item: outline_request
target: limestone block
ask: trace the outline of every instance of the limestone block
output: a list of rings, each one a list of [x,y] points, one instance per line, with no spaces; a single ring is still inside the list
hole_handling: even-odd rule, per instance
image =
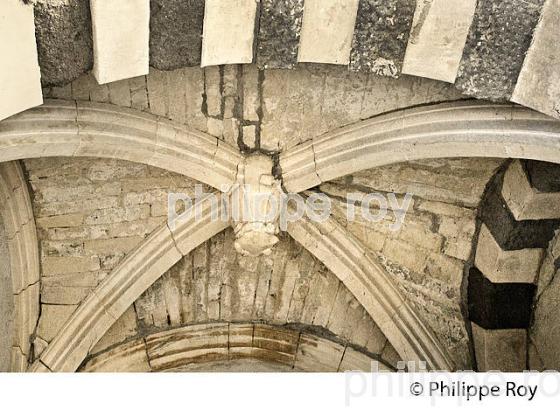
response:
[[[467,36],[474,14],[476,6],[476,0],[430,0],[426,1],[418,1],[411,34],[409,38],[403,65],[403,73],[454,83],[456,78]]]
[[[43,100],[40,78],[40,71],[37,54],[33,6],[24,4],[19,0],[4,0],[0,5],[0,54],[2,58],[0,64],[0,120],[22,111],[42,104]]]
[[[229,350],[228,348],[229,359],[233,360],[241,358],[254,356],[253,342],[254,326],[253,324],[243,324],[229,323],[229,338],[228,342]]]
[[[76,306],[68,305],[47,305],[43,304],[42,307],[37,330],[37,335],[41,337],[44,341],[50,342],[57,336],[64,325],[76,309]]]
[[[49,304],[72,305],[77,305],[83,301],[89,294],[93,292],[93,288],[81,287],[44,286],[43,286],[41,287],[41,302]]]
[[[91,9],[93,30],[94,52],[94,62],[93,73],[99,84],[103,84],[120,80],[149,74],[149,34],[150,4],[149,0],[91,0]]]
[[[111,350],[106,353],[98,355],[87,361],[82,371],[89,372],[150,372],[151,370],[148,361],[144,340],[141,339],[128,342]]]
[[[259,78],[259,71],[255,65],[243,66],[243,119],[247,121],[259,121],[259,110],[261,109],[259,99],[260,101]]]
[[[502,250],[487,227],[484,223],[481,228],[476,251],[475,264],[478,269],[493,283],[534,283],[537,273],[539,269],[544,249],[534,248],[506,251]]]
[[[370,372],[375,369],[386,369],[388,367],[371,358],[365,354],[354,349],[348,346],[345,350],[344,355],[342,361],[338,370],[342,372],[347,371],[353,371]]]
[[[214,324],[196,325],[186,328],[182,328],[160,333],[146,338],[146,344],[148,355],[152,368],[157,371],[175,368],[193,363],[220,360],[227,360],[228,354],[228,348],[229,330],[227,324]]]
[[[359,0],[306,0],[305,2],[300,44],[298,56],[298,62],[313,62],[345,65],[349,63],[352,41],[357,14]]]
[[[520,160],[515,160],[509,167],[505,174],[502,189],[502,196],[516,220],[527,220],[556,219],[560,219],[560,193],[556,192],[541,192],[532,186]]]
[[[334,372],[338,371],[344,352],[344,348],[337,343],[308,334],[302,334],[299,343],[294,368],[301,371],[328,372]]]
[[[42,262],[42,276],[51,276],[61,274],[94,271],[100,269],[99,259],[96,257],[45,257]]]
[[[541,18],[535,30],[532,42],[525,59],[512,96],[513,101],[560,119],[560,42],[560,31],[558,27],[560,23],[560,0],[547,0],[542,10]]]
[[[272,361],[285,364],[290,366],[294,363],[299,333],[288,329],[282,330],[269,326],[256,324],[254,329],[253,342],[253,356],[267,361]]]
[[[499,245],[503,250],[516,250],[528,248],[546,248],[548,244],[554,237],[554,232],[560,225],[560,221],[556,220],[516,220],[510,211],[502,196],[501,189],[501,184],[493,182],[489,187],[481,205],[480,205],[482,221],[486,224]]]
[[[478,371],[485,372],[495,371],[510,372],[520,372],[526,369],[527,345],[527,330],[523,329],[485,329],[473,323],[472,325],[475,353],[478,367]]]
[[[203,31],[202,52],[201,63],[203,67],[212,65],[252,63],[253,59],[253,49],[257,4],[257,0],[206,0]]]

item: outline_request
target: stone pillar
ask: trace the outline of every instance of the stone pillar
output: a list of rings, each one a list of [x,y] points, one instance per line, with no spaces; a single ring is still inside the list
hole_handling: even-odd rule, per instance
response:
[[[506,171],[491,182],[481,206],[482,223],[478,239],[474,264],[470,271],[468,281],[468,306],[472,329],[478,371],[524,371],[527,367],[527,330],[530,326],[536,287],[537,274],[540,269],[545,249],[560,224],[560,188],[559,184],[560,166],[533,161],[516,161],[511,163]]]

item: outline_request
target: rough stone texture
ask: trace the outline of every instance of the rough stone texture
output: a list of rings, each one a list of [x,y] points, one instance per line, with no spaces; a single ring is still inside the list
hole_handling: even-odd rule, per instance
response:
[[[46,88],[44,97],[103,102],[150,112],[173,120],[217,137],[235,146],[243,138],[241,149],[260,149],[271,152],[283,150],[330,130],[389,111],[427,103],[456,100],[464,97],[451,85],[427,79],[404,76],[398,79],[380,77],[373,74],[350,72],[344,67],[321,66],[312,64],[300,64],[295,70],[258,70],[255,65],[198,68],[194,67],[170,71],[151,70],[150,75],[98,86],[92,75],[85,75],[67,86]]]
[[[190,371],[253,371],[327,371],[331,372],[351,370],[369,371],[394,370],[379,360],[378,356],[354,349],[339,339],[322,333],[320,328],[298,328],[247,322],[236,323],[216,322],[203,324],[188,325],[168,330],[160,331],[154,329],[152,333],[124,342],[86,360],[81,370],[89,372],[126,371]]]
[[[560,48],[558,44],[560,37],[558,27],[560,23],[560,2],[556,0],[548,0],[543,8],[540,20],[535,32],[531,45],[528,51],[513,94],[512,101],[529,107],[554,117],[560,120],[560,88],[558,84],[560,80],[560,71],[557,67],[560,63]]]
[[[72,312],[76,305],[80,304],[120,261],[148,235],[167,220],[167,192],[182,192],[193,195],[195,181],[156,168],[121,161],[85,159],[50,159],[26,160],[25,164],[34,196],[34,212],[37,225],[42,267],[41,290],[42,314],[40,320],[38,335],[49,343],[64,322],[51,315],[58,314],[57,306],[68,307]],[[204,187],[204,192],[210,192],[209,187]]]
[[[538,248],[532,249],[524,249],[512,251],[503,251],[496,242],[491,233],[483,223],[479,234],[476,252],[475,265],[484,275],[489,280],[493,283],[532,283],[535,281],[540,265],[544,251]]]
[[[93,47],[89,0],[62,0],[58,1],[44,0],[37,0],[35,7],[35,14],[36,34],[43,85],[60,85],[69,83],[93,67]]]
[[[531,185],[540,192],[560,192],[560,165],[539,161],[525,161],[525,168],[528,174]]]
[[[457,87],[466,94],[479,98],[494,100],[506,100],[511,97],[527,51],[531,42],[532,34],[538,20],[543,0],[479,0],[473,21],[464,51],[456,83]]]
[[[0,335],[0,372],[8,372],[11,368],[11,359],[12,341],[14,314],[14,307],[12,291],[12,280],[10,268],[10,260],[7,239],[4,224],[0,216],[0,328],[4,330]]]
[[[536,286],[531,283],[492,283],[475,267],[469,269],[467,290],[468,308],[468,316],[470,321],[485,329],[527,329],[530,325],[534,297],[536,293]]]
[[[257,57],[256,62],[260,68],[293,68],[297,63],[297,59],[303,15],[304,0],[261,0],[260,11],[259,29],[257,42]]]
[[[401,72],[416,5],[415,0],[360,0],[353,40],[350,61],[350,70],[373,72],[378,75],[397,77]]]
[[[318,261],[286,235],[275,248],[271,256],[242,257],[233,250],[234,234],[229,229],[198,248],[172,268],[135,302],[135,310],[139,327],[139,333],[188,324],[222,321],[234,322],[245,321],[258,321],[277,324],[298,324],[325,329],[333,335],[371,353],[383,355],[390,345],[374,322],[341,282]],[[116,325],[122,328],[131,328],[122,324]],[[128,332],[121,339],[129,337]],[[102,339],[99,343],[108,344]]]
[[[490,184],[484,198],[481,208],[480,218],[486,225],[499,245],[503,250],[516,250],[528,248],[546,248],[549,242],[554,236],[554,232],[560,225],[560,220],[556,219],[552,220],[523,220],[517,221],[512,214],[502,196],[501,191],[503,179],[503,174],[497,176]]]
[[[560,193],[556,192],[542,192],[534,188],[534,184],[542,185],[548,188],[553,186],[559,182],[555,178],[555,171],[559,166],[553,166],[549,167],[551,173],[539,171],[533,172],[531,176],[527,171],[527,163],[523,161],[515,160],[508,168],[504,176],[503,184],[501,192],[502,197],[505,201],[516,220],[525,220],[556,219],[560,218]]]
[[[560,342],[560,323],[558,320],[558,309],[560,309],[560,275],[558,275],[560,256],[560,236],[558,232],[550,243],[541,268],[539,275],[537,294],[534,307],[533,320],[530,330],[529,335],[532,347],[529,351],[533,363],[532,365],[530,360],[531,369],[535,368],[538,370],[552,370],[560,368],[560,355],[558,351],[558,346]]]
[[[526,370],[527,344],[527,331],[524,329],[509,329],[487,330],[473,324],[473,338],[476,352],[477,366],[477,370],[483,372],[497,371],[508,372],[521,372]]]
[[[204,0],[151,0],[150,38],[150,65],[161,70],[172,70],[184,67],[200,65],[202,41],[202,31],[204,15]]]
[[[390,211],[382,221],[374,223],[366,221],[358,211],[355,222],[346,223],[346,208],[340,204],[333,208],[333,215],[370,250],[380,256],[381,261],[390,272],[415,308],[434,331],[438,338],[449,350],[458,368],[464,369],[472,367],[468,345],[469,341],[462,313],[462,285],[464,266],[471,253],[476,221],[476,211],[487,183],[503,160],[485,159],[436,160],[417,161],[365,171],[321,185],[320,190],[334,198],[345,198],[348,192],[376,193],[395,192],[400,204],[403,200],[402,196],[408,192],[414,196],[402,227],[399,231],[390,231],[390,225],[394,223],[394,216]]]

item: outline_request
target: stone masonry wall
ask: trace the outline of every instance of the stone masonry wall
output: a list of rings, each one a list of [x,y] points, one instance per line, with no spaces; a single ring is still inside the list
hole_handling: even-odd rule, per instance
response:
[[[216,321],[259,321],[283,325],[287,323],[316,326],[354,345],[384,356],[388,362],[394,363],[398,356],[354,298],[332,273],[286,236],[270,258],[242,259],[233,251],[231,231],[215,237],[179,263],[138,300],[113,327],[95,348],[97,352],[131,337],[160,328]],[[35,342],[37,353],[52,339],[76,307],[125,255],[165,220],[167,191],[192,192],[195,181],[151,167],[120,161],[97,159],[55,159],[26,160],[25,164],[34,196],[34,208],[39,234],[42,264],[42,312]],[[371,250],[384,258],[379,257],[440,340],[448,347],[458,368],[469,368],[471,364],[467,335],[461,311],[461,288],[464,264],[471,252],[477,206],[486,184],[502,160],[488,159],[456,159],[412,162],[365,171],[321,186],[321,190],[335,199],[345,198],[347,192],[379,192],[412,193],[413,202],[400,232],[391,232],[387,226],[394,221],[389,217],[380,223],[371,223],[359,218],[346,227]],[[335,201],[334,216],[345,225],[343,201]]]
[[[493,159],[443,159],[437,160],[417,161],[372,169],[321,185],[321,191],[341,200],[335,208],[334,215],[342,223],[373,252],[379,255],[381,261],[394,276],[402,289],[429,326],[433,329],[439,339],[449,350],[458,368],[465,369],[472,367],[469,349],[469,341],[462,313],[462,284],[465,263],[471,253],[477,207],[487,183],[502,161]],[[346,193],[382,193],[395,192],[401,204],[405,193],[412,193],[412,201],[401,230],[393,232],[389,227],[395,220],[391,211],[381,222],[367,222],[358,211],[355,222],[346,223]],[[372,213],[376,214],[378,210],[372,208]]]
[[[106,276],[115,266],[149,234],[167,220],[167,192],[183,192],[193,194],[196,182],[185,177],[148,166],[121,161],[90,159],[45,158],[24,161],[33,195],[33,205],[38,234],[42,268],[41,281],[41,313],[35,341],[36,354],[40,353],[46,343],[51,341],[78,305]]]
[[[560,276],[557,272],[560,268],[560,231],[557,231],[555,237],[550,243],[542,263],[537,282],[538,287],[534,305],[534,310],[532,322],[529,332],[529,344],[528,348],[529,370],[557,370],[560,366],[560,356],[558,350],[558,346],[560,342],[560,328],[558,320],[558,310],[560,306]]]
[[[234,234],[232,230],[227,230],[196,249],[183,259],[146,291],[107,333],[92,351],[96,353],[128,339],[179,326],[215,322],[252,322],[286,326],[303,330],[307,328],[380,357],[386,362],[396,367],[399,356],[368,314],[342,283],[316,259],[286,234],[269,257],[264,256],[257,258],[239,256],[233,249]]]
[[[393,110],[429,103],[454,100],[464,98],[452,85],[416,77],[403,76],[397,79],[347,71],[345,67],[300,64],[296,70],[258,70],[256,65],[231,65],[201,69],[197,67],[166,71],[151,70],[149,75],[99,86],[90,73],[63,87],[52,87],[44,90],[45,98],[73,99],[108,103],[133,108],[169,118],[220,138],[247,151],[258,149],[269,151],[278,151],[339,127]]]

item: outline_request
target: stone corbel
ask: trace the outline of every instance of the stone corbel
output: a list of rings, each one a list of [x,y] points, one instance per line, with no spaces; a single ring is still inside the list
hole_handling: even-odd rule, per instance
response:
[[[274,246],[278,241],[279,225],[278,221],[281,198],[281,188],[280,183],[272,174],[273,163],[271,158],[260,154],[250,156],[244,159],[239,166],[237,184],[232,188],[231,205],[232,222],[236,238],[234,245],[237,252],[244,256],[270,255]]]

